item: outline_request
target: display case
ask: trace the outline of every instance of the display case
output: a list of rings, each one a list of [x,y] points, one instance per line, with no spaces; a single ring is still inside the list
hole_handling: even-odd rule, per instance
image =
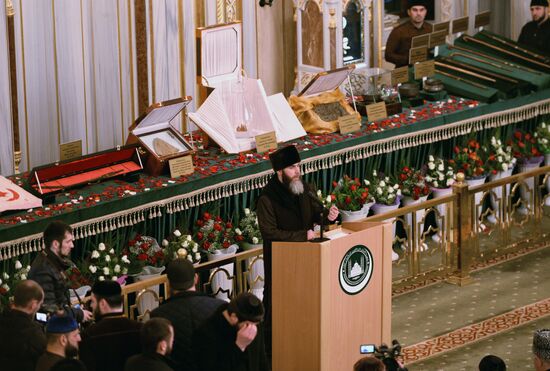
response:
[[[352,89],[347,89],[347,94],[351,96],[353,94],[356,98],[357,111],[366,117],[366,105],[382,102],[386,103],[386,109],[388,116],[402,112],[402,105],[397,86],[393,86],[391,82],[391,71],[380,68],[362,68],[354,71],[350,77]]]
[[[190,96],[152,104],[147,110],[145,114],[139,117],[129,130],[128,144],[137,143],[142,147],[147,154],[147,158],[145,164],[145,171],[151,175],[160,175],[168,172],[168,161],[180,157],[191,154],[194,150],[192,146],[185,140],[183,136],[171,123],[185,108],[192,99]]]

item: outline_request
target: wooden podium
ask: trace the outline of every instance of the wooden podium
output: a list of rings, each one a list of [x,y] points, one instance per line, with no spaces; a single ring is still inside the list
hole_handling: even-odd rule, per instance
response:
[[[391,257],[392,229],[390,224],[366,222],[343,223],[342,229],[329,232],[330,241],[318,243],[308,242],[274,242],[272,250],[272,291],[273,371],[309,370],[330,371],[351,371],[356,361],[364,356],[360,352],[360,346],[366,344],[391,343],[391,313],[392,265]]]

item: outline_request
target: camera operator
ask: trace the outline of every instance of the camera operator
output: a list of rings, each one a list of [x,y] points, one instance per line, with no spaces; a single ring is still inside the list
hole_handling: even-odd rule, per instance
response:
[[[375,348],[374,356],[379,359],[384,363],[386,371],[409,371],[404,366],[398,359],[401,353],[402,348],[398,341],[394,339],[392,342],[392,348],[388,347],[386,344],[382,343],[379,347]]]

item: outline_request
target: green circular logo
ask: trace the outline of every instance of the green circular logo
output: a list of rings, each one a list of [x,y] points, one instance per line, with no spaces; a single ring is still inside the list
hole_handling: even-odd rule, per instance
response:
[[[346,252],[339,266],[339,282],[341,287],[346,294],[354,295],[362,291],[367,285],[372,275],[373,269],[373,259],[371,251],[365,245],[357,245]]]

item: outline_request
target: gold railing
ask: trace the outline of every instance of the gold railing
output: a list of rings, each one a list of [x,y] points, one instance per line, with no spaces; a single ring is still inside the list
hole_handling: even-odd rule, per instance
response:
[[[550,165],[480,185],[470,187],[461,176],[454,185],[451,194],[367,218],[368,222],[386,220],[397,227],[393,247],[397,258],[393,263],[393,288],[396,293],[437,280],[446,280],[452,283],[463,285],[471,281],[471,272],[490,261],[512,257],[518,254],[550,245],[550,207],[545,204],[550,195],[547,185],[550,181]],[[261,283],[264,278],[258,272],[258,268],[251,270],[254,263],[263,262],[261,247],[221,259],[198,264],[196,268],[200,278],[198,290],[220,294],[229,298],[241,292],[253,291],[251,285]],[[138,310],[141,299],[150,296],[156,305],[169,297],[169,290],[166,275],[124,286],[123,290],[126,313],[132,318],[144,319],[148,310]],[[225,286],[214,288],[221,274]]]

